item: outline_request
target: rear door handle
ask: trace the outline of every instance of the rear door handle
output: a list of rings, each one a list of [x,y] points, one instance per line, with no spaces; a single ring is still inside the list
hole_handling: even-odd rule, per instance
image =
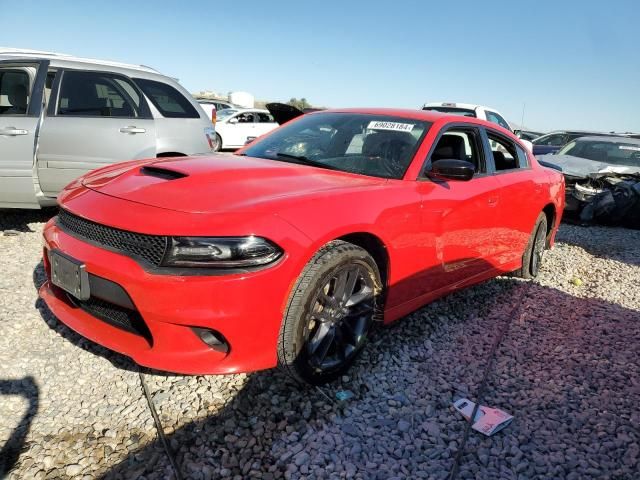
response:
[[[133,126],[126,126],[128,127],[123,127],[118,130],[122,133],[132,134],[145,133],[146,129]]]
[[[28,130],[22,129],[18,129],[14,127],[8,127],[1,130],[0,131],[0,135],[9,136],[26,135],[28,134]]]
[[[498,201],[498,198],[496,197],[492,197],[487,200],[487,202],[489,206],[493,206],[497,205]]]

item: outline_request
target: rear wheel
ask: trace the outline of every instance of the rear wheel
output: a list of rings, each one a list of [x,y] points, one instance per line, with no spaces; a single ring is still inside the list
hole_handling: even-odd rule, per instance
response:
[[[538,274],[543,260],[546,247],[547,227],[547,219],[545,214],[541,213],[537,220],[523,256],[521,268],[512,273],[514,276],[526,279],[535,278]]]
[[[222,146],[222,140],[219,134],[217,133],[216,132],[214,139],[213,146],[213,150],[214,152],[218,152],[221,150]]]
[[[282,368],[298,380],[317,385],[333,380],[347,370],[364,346],[378,312],[381,287],[380,273],[374,260],[364,249],[343,241],[333,241],[321,249],[306,266],[296,284],[289,302],[281,329],[278,349],[279,363]]]

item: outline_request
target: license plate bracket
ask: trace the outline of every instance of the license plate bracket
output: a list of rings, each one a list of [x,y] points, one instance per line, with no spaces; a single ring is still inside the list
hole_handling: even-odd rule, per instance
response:
[[[90,290],[88,274],[85,267],[85,264],[57,250],[52,250],[50,254],[51,276],[51,280],[53,284],[59,287],[79,300],[88,300],[90,297]]]

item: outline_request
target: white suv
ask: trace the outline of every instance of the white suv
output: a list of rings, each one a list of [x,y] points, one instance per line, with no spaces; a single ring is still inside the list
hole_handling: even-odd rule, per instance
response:
[[[73,57],[68,55],[0,48],[0,208],[38,208],[55,204],[57,194],[72,180],[90,170],[120,161],[143,158],[200,154],[212,152],[215,132],[211,121],[199,105],[179,83],[149,67]]]
[[[513,129],[499,112],[491,108],[479,105],[462,103],[444,102],[433,102],[423,104],[422,110],[426,110],[459,115],[477,118],[494,123],[514,133]],[[531,151],[534,145],[528,140],[521,139],[521,142]]]

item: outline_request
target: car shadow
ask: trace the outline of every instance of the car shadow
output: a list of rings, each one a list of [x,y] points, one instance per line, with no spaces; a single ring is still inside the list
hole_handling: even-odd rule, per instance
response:
[[[512,322],[506,341],[515,336],[520,340],[508,353],[500,346],[486,401],[515,414],[516,420],[498,436],[518,448],[529,475],[540,456],[553,454],[530,446],[531,441],[544,446],[547,430],[562,429],[571,408],[597,415],[606,400],[606,421],[612,431],[624,432],[624,449],[636,442],[640,419],[636,413],[638,372],[628,358],[634,353],[612,345],[640,345],[640,313],[600,299],[577,297],[553,288],[503,276],[441,298],[385,328],[378,329],[345,380],[341,378],[321,388],[299,386],[277,369],[250,374],[242,385],[223,395],[230,398],[211,410],[200,408],[194,418],[164,429],[182,478],[219,478],[284,477],[303,468],[323,469],[322,465],[348,462],[365,478],[385,478],[393,476],[381,462],[372,467],[370,429],[388,429],[383,438],[406,435],[396,430],[400,409],[387,407],[389,400],[399,394],[406,397],[405,411],[415,429],[412,456],[439,472],[438,479],[453,468],[453,460],[441,438],[434,440],[421,430],[420,424],[440,429],[447,442],[462,439],[465,422],[450,405],[456,396],[476,394],[491,345],[504,322]],[[100,471],[103,479],[113,479],[161,476],[171,478],[171,468],[159,438],[127,454],[125,459]],[[462,460],[483,478],[493,478],[495,470],[516,477],[523,472],[504,455],[491,455],[490,471],[477,452],[492,449],[493,438],[472,438]],[[39,312],[52,329],[85,350],[109,359],[116,367],[139,371],[131,360],[90,342],[63,326],[40,301]],[[572,445],[573,455],[588,466],[601,441],[595,425],[581,421],[580,426],[565,433],[564,441]],[[402,290],[443,273],[441,267],[423,272],[388,288]],[[170,387],[153,401],[159,411],[176,408]],[[571,344],[561,361],[545,362],[545,353],[565,348],[565,344]],[[475,353],[452,366],[452,353],[458,350]],[[336,392],[347,388],[354,396],[345,402],[337,401]],[[604,384],[607,375],[622,379],[633,375],[635,381]],[[225,382],[210,382],[206,376],[198,378],[198,385],[207,389]],[[36,287],[45,279],[41,264],[33,274]],[[621,454],[616,449],[613,459],[622,466],[620,478],[626,478]],[[457,265],[481,268],[480,260],[472,263],[462,260]],[[530,426],[544,423],[553,426],[537,431]],[[394,463],[398,458],[387,452],[384,461]],[[321,447],[327,440],[334,443],[328,452]],[[199,404],[196,392],[187,401]],[[522,302],[521,312],[515,315],[513,308]],[[425,472],[409,471],[414,479]]]
[[[0,449],[0,478],[3,478],[13,467],[17,462],[20,454],[25,445],[26,438],[30,428],[33,419],[38,411],[39,403],[39,389],[33,377],[28,376],[21,379],[0,379],[0,396],[18,395],[23,397],[28,400],[28,406],[26,411],[18,424],[12,432],[8,439]]]
[[[10,235],[14,232],[34,232],[29,225],[33,223],[44,223],[57,214],[57,207],[49,207],[39,210],[7,209],[0,209],[0,232],[4,232],[4,235]]]
[[[310,387],[286,388],[287,378],[276,370],[252,374],[234,398],[216,413],[190,422],[169,434],[169,443],[178,447],[174,454],[183,479],[209,471],[203,478],[252,478],[261,474],[280,479],[288,470],[300,467],[298,452],[306,452],[313,460],[324,437],[317,432],[340,432],[344,442],[338,457],[340,461],[352,463],[363,478],[386,478],[383,472],[372,470],[364,433],[372,416],[363,422],[361,415],[376,405],[386,404],[386,398],[375,398],[367,384],[380,377],[393,378],[407,368],[414,368],[420,376],[409,383],[395,382],[389,395],[401,392],[418,403],[412,409],[411,418],[417,425],[437,421],[444,435],[459,442],[463,434],[464,421],[450,406],[463,384],[472,396],[482,373],[484,358],[452,369],[421,353],[409,364],[357,361],[348,374],[357,382],[348,387],[357,394],[345,404],[335,401],[335,392],[343,387],[340,380],[324,387],[327,397]],[[611,430],[628,433],[628,446],[638,439],[633,437],[636,394],[633,382],[618,382],[613,390],[604,391],[601,372],[592,372],[594,357],[601,361],[609,355],[614,357],[621,352],[597,349],[597,339],[580,324],[580,316],[548,335],[531,319],[527,325],[512,326],[515,335],[527,335],[527,329],[537,328],[544,342],[555,342],[562,348],[563,338],[577,347],[568,353],[561,372],[555,362],[545,363],[535,354],[540,344],[532,344],[517,353],[516,370],[501,371],[503,362],[497,362],[489,384],[488,398],[517,418],[499,437],[523,451],[523,460],[532,464],[541,454],[527,444],[532,440],[542,442],[543,432],[531,431],[531,426],[541,422],[563,424],[567,419],[568,405],[575,405],[578,410],[598,412],[604,398],[608,399],[606,416]],[[437,301],[378,333],[362,356],[392,358],[401,348],[423,352],[421,347],[437,334],[439,319],[427,320],[432,314],[459,303],[480,301],[479,310],[471,315],[491,315],[493,301],[479,298],[488,289],[476,287],[453,295],[449,301]],[[581,299],[551,288],[504,278],[488,283],[508,284],[504,295],[517,294],[525,287],[529,298],[539,298],[546,307],[553,305],[558,316],[566,316],[579,305],[588,312],[610,320],[621,332],[627,321],[640,320],[638,312],[596,299]],[[158,440],[134,452],[102,475],[104,479],[130,478],[160,471],[159,466],[144,463],[163,449]],[[469,318],[454,319],[455,308],[446,322],[459,322],[461,336],[455,336],[443,348],[456,350],[462,342],[472,342],[485,355],[498,329],[488,332],[465,328]],[[602,440],[588,422],[583,422],[580,429],[570,430],[569,437],[575,456],[586,463]],[[478,451],[491,448],[497,440],[473,434],[463,462],[488,479],[492,473],[477,456]],[[441,383],[443,375],[452,387],[449,394],[435,402],[435,410],[429,413],[418,400],[423,389],[415,386],[433,379]],[[447,449],[423,440],[424,436],[415,432],[421,446],[411,454],[425,462],[435,462],[432,448]],[[517,477],[516,466],[506,456],[494,455],[491,461],[496,470]],[[505,374],[521,378],[527,406],[523,411],[522,398],[502,382]],[[628,376],[628,364],[618,362],[611,361],[611,375]],[[453,467],[453,457],[441,457],[436,465],[445,473]],[[362,452],[349,451],[353,442],[363,445]],[[540,309],[529,311],[525,308],[524,316],[538,314]],[[379,428],[395,429],[395,420]],[[575,396],[576,388],[584,389],[584,396]],[[613,457],[623,468],[621,478],[625,478],[622,459]],[[547,384],[538,384],[536,378],[546,378]],[[593,352],[593,356],[585,355],[580,347]],[[296,431],[298,442],[290,442]],[[413,478],[421,476],[411,470]],[[164,461],[165,476],[169,470]],[[637,327],[633,333],[640,337]]]

